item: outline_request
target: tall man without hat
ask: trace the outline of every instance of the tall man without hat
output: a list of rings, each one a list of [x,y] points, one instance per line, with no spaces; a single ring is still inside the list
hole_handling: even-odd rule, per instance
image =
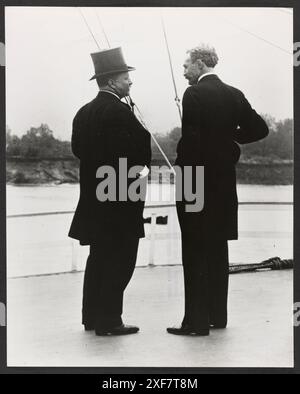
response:
[[[90,245],[90,251],[85,270],[83,290],[82,321],[86,330],[95,330],[96,335],[124,335],[138,332],[138,327],[123,324],[122,317],[124,291],[132,276],[136,262],[139,239],[144,236],[143,218],[144,198],[132,202],[128,197],[128,189],[137,178],[127,179],[127,169],[137,166],[136,176],[139,177],[140,170],[151,163],[151,147],[150,136],[137,119],[129,106],[120,100],[128,95],[132,84],[128,72],[135,69],[126,65],[120,47],[91,54],[95,69],[95,75],[90,79],[96,79],[100,90],[97,96],[78,111],[73,121],[72,140],[72,151],[80,160],[80,197],[70,229],[69,236],[80,241],[80,245]],[[106,172],[108,167],[115,173],[115,184],[107,183],[106,190],[111,190],[105,198],[99,197],[97,189],[101,182],[108,182],[109,172]],[[119,187],[126,185],[126,198],[123,190],[121,199]],[[147,180],[144,176],[144,194]],[[124,174],[124,161],[127,167]]]
[[[218,59],[215,49],[204,44],[188,51],[188,56],[184,64],[184,75],[191,86],[186,89],[183,98],[182,136],[178,144],[176,164],[180,167],[191,166],[193,170],[192,185],[196,183],[196,166],[204,166],[204,208],[198,212],[187,212],[186,207],[187,201],[177,201],[177,211],[182,234],[182,258],[184,274],[185,296],[185,313],[181,326],[167,328],[168,333],[180,335],[209,335],[209,328],[225,328],[227,324],[228,267],[228,240],[238,239],[237,218],[238,204],[236,188],[236,173],[235,168],[240,156],[240,144],[252,143],[268,136],[268,128],[265,122],[253,109],[241,91],[224,83],[214,72]]]

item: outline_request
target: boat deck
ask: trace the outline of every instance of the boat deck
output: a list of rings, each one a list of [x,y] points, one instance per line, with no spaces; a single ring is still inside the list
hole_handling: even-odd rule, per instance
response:
[[[293,270],[273,271],[230,275],[229,314],[229,324],[227,330],[212,330],[209,337],[188,337],[174,336],[166,333],[166,326],[179,324],[183,313],[183,282],[181,266],[163,266],[161,267],[141,267],[137,268],[125,294],[123,319],[126,324],[138,324],[141,330],[138,334],[120,337],[96,337],[93,332],[85,332],[81,324],[81,297],[83,276],[82,272],[12,279],[8,279],[8,314],[7,318],[8,338],[8,366],[83,366],[106,367],[293,367]]]

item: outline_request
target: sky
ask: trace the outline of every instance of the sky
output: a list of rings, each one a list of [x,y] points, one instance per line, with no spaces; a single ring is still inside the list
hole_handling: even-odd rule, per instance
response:
[[[257,112],[270,114],[278,120],[293,116],[293,55],[286,52],[293,53],[293,18],[291,9],[259,8],[118,8],[81,8],[101,50],[108,47],[101,27],[101,23],[112,47],[121,46],[127,64],[136,68],[131,74],[132,83],[131,96],[138,105],[148,128],[155,133],[164,133],[181,124],[174,100],[175,96],[161,22],[163,18],[167,33],[177,87],[180,99],[188,85],[183,75],[183,65],[187,50],[203,42],[215,47],[220,59],[215,71],[224,82],[241,89]],[[32,127],[37,127],[42,123],[47,123],[57,138],[70,141],[72,129],[72,121],[78,109],[96,96],[99,89],[95,81],[89,81],[94,71],[90,53],[99,51],[77,7],[5,7],[6,58],[6,123],[15,135],[21,135]]]

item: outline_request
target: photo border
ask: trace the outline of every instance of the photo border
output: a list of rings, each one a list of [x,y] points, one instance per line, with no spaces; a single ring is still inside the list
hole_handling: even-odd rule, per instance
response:
[[[294,368],[231,368],[171,367],[59,367],[7,367],[6,327],[0,326],[0,374],[14,374],[18,373],[27,374],[107,374],[145,374],[149,375],[168,374],[210,374],[214,373],[231,374],[288,374],[300,373],[300,327],[294,327]],[[249,7],[253,8],[268,7],[276,7],[293,8],[294,14],[294,42],[300,42],[300,1],[255,1],[244,0],[234,1],[200,1],[183,0],[147,1],[138,0],[84,1],[73,0],[49,1],[25,1],[1,1],[0,8],[0,42],[5,44],[5,7],[14,6],[25,6],[72,7],[76,6],[89,7],[182,7]],[[300,302],[299,270],[300,244],[295,241],[300,238],[300,153],[300,66],[294,68],[294,302]],[[6,164],[5,143],[6,127],[5,104],[5,66],[0,66],[0,119],[1,123],[0,142],[0,245],[0,301],[7,306],[6,269]]]

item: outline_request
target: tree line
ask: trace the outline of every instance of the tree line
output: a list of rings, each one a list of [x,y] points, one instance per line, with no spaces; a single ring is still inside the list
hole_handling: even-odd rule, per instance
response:
[[[240,161],[251,162],[259,162],[270,163],[286,161],[293,161],[293,120],[288,118],[286,119],[277,121],[272,117],[268,115],[262,115],[268,125],[270,133],[267,138],[257,142],[244,145],[241,148],[241,156]],[[157,140],[172,163],[176,158],[176,150],[177,144],[181,136],[181,128],[177,127],[165,135],[157,134],[155,135]],[[161,161],[161,155],[155,144],[153,144],[153,153],[152,157],[154,161]]]
[[[6,128],[6,154],[8,158],[12,157],[41,159],[50,158],[69,158],[73,157],[71,149],[71,145],[70,141],[63,141],[54,137],[53,132],[47,124],[42,124],[38,127],[32,127],[23,135],[19,137],[13,134],[8,125]],[[270,133],[266,139],[251,144],[243,145],[242,152],[241,161],[259,161],[268,162],[289,161],[293,160],[293,119],[286,119],[277,121],[272,117],[268,115],[263,115],[269,127]],[[181,136],[181,130],[178,126],[165,134],[156,134],[156,138],[171,162],[175,162],[177,144]],[[155,144],[153,144],[153,161],[158,162],[162,161],[161,154]]]
[[[71,145],[70,141],[62,141],[53,136],[53,132],[47,124],[42,124],[38,127],[31,127],[25,134],[20,137],[14,135],[8,125],[6,128],[6,155],[9,159],[11,157],[28,158],[28,159],[35,158],[39,159],[46,158],[68,158],[72,157]]]

